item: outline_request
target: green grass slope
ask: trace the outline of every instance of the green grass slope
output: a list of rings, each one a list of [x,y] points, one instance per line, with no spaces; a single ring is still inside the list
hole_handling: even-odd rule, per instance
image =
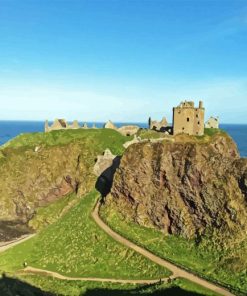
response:
[[[172,261],[182,266],[216,281],[230,286],[238,291],[240,295],[247,295],[247,268],[243,273],[242,268],[243,262],[246,262],[247,250],[247,241],[243,244],[239,246],[238,250],[235,250],[235,255],[227,253],[229,250],[218,252],[212,248],[210,248],[210,242],[205,238],[199,245],[193,240],[187,240],[181,237],[170,235],[166,236],[161,232],[155,229],[143,227],[133,222],[125,220],[114,207],[107,206],[102,207],[100,212],[101,216],[107,223],[110,227],[127,238],[133,241],[137,244],[147,249],[161,257]],[[245,256],[245,260],[241,260],[241,256]],[[238,272],[238,267],[242,271]]]
[[[108,129],[81,129],[79,130],[65,130],[55,131],[48,133],[40,133],[22,134],[10,141],[0,148],[1,155],[0,160],[0,220],[20,220],[25,222],[31,218],[35,210],[41,206],[51,203],[65,195],[76,191],[80,197],[93,189],[96,181],[96,177],[93,173],[93,168],[96,157],[108,148],[116,155],[121,155],[124,150],[123,145],[129,138],[122,135],[116,131]]]
[[[61,146],[76,142],[85,143],[90,143],[92,149],[94,144],[96,144],[103,149],[109,146],[113,149],[113,153],[118,154],[122,154],[123,150],[122,144],[130,138],[122,135],[118,132],[114,130],[110,129],[72,129],[70,130],[59,130],[46,133],[42,132],[21,134],[8,142],[1,147],[1,150],[5,150],[7,148],[30,148],[42,146],[44,147],[53,146]]]
[[[98,192],[94,191],[80,200],[79,204],[74,207],[65,214],[62,218],[39,233],[36,237],[0,254],[0,270],[4,272],[14,272],[23,268],[23,263],[26,262],[30,266],[36,267],[53,271],[69,276],[113,278],[132,279],[143,279],[160,278],[169,275],[170,272],[161,267],[156,265],[140,255],[116,242],[101,230],[91,218],[91,212],[98,197]]]
[[[5,287],[7,284],[11,283],[12,288],[15,293],[21,291],[25,292],[24,296],[28,296],[28,293],[37,287],[44,291],[52,293],[52,295],[71,296],[112,296],[147,295],[151,295],[182,296],[203,296],[201,295],[210,296],[214,296],[219,295],[195,284],[183,279],[178,279],[174,280],[168,284],[160,283],[149,285],[139,285],[103,283],[96,282],[62,281],[50,277],[38,276],[25,276],[17,284],[14,279],[8,279],[4,281],[0,282],[0,289]],[[16,283],[16,286],[12,284]],[[42,296],[40,295],[35,295],[36,296]]]

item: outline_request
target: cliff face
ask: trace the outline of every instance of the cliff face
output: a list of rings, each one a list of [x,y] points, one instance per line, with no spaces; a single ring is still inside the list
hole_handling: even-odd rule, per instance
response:
[[[35,208],[45,205],[69,193],[77,191],[82,194],[86,192],[94,183],[94,178],[88,171],[90,166],[85,160],[86,156],[82,152],[80,145],[72,144],[61,147],[48,147],[41,149],[37,152],[30,149],[23,151],[10,152],[0,167],[1,178],[0,183],[1,184],[0,191],[0,216],[2,220],[13,220],[17,219],[26,222],[33,215]],[[86,155],[93,163],[93,155]]]
[[[19,136],[0,148],[0,241],[8,238],[8,234],[12,233],[15,226],[26,224],[33,216],[37,208],[43,206],[47,205],[70,193],[74,192],[81,196],[90,191],[95,187],[96,177],[93,172],[96,157],[103,152],[106,148],[110,148],[114,153],[121,154],[126,138],[115,131],[111,130],[81,130],[54,131],[49,133],[25,134]],[[9,239],[16,235],[9,235]],[[20,233],[27,231],[21,229]]]
[[[240,239],[245,238],[247,227],[247,159],[240,159],[236,145],[232,139],[224,133],[219,133],[206,140],[184,136],[178,136],[174,138],[174,142],[163,141],[158,143],[138,143],[130,146],[123,155],[120,166],[115,175],[111,192],[107,199],[107,203],[112,203],[126,217],[133,220],[142,225],[158,228],[166,233],[182,235],[187,238],[194,238],[206,233],[217,234],[222,233],[224,237],[230,239],[238,235]]]

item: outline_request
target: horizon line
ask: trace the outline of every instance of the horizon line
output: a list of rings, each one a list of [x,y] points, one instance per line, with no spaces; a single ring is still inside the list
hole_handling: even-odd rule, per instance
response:
[[[0,122],[34,122],[45,123],[46,119],[44,120],[25,119],[24,119],[0,119]],[[111,120],[114,124],[114,122],[117,123],[142,124],[147,124],[148,126],[148,119],[146,122],[142,121],[115,121]],[[111,119],[109,119],[105,121],[98,121],[88,120],[84,121],[78,120],[79,123],[91,123],[100,124],[108,122]],[[226,124],[233,125],[247,125],[247,122],[244,123],[222,122],[221,121],[220,125],[228,125]],[[49,124],[50,123],[54,122],[55,118],[54,120],[48,120]],[[71,123],[74,121],[72,120],[67,120],[67,122]]]

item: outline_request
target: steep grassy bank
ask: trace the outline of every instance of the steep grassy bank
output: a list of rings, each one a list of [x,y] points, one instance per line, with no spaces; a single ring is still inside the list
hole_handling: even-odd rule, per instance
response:
[[[210,240],[206,238],[199,244],[193,240],[188,240],[179,236],[169,235],[165,235],[158,230],[141,226],[133,222],[126,220],[113,205],[108,205],[102,207],[100,212],[101,216],[108,224],[113,229],[127,238],[133,241],[161,257],[169,259],[178,264],[198,273],[214,279],[217,281],[230,285],[236,289],[239,289],[243,294],[247,292],[247,269],[243,269],[243,265],[247,259],[247,239],[238,249],[232,250],[227,249],[223,251],[218,252],[214,249],[212,244],[210,245]]]
[[[0,270],[4,272],[15,272],[23,268],[24,261],[30,266],[57,272],[61,274],[70,276],[111,278],[134,279],[146,279],[166,277],[170,272],[161,267],[156,265],[140,255],[117,243],[100,229],[91,218],[91,212],[98,197],[98,193],[94,191],[81,199],[78,204],[71,209],[59,220],[42,231],[35,237],[9,250],[4,253],[0,254]]]
[[[132,285],[114,284],[108,283],[86,282],[78,282],[60,281],[49,277],[37,276],[26,276],[22,278],[26,282],[45,291],[53,293],[57,295],[66,296],[117,296],[142,295],[152,295],[181,296],[203,296],[201,295],[210,296],[216,296],[218,295],[186,280],[181,279],[177,279],[168,284],[160,283],[155,284],[151,285]],[[0,281],[0,289],[1,287],[1,279]]]
[[[33,217],[37,209],[50,204],[71,193],[76,193],[79,197],[92,190],[95,186],[96,178],[93,173],[93,167],[95,163],[95,158],[107,148],[111,149],[114,154],[121,155],[123,151],[123,143],[129,139],[123,136],[114,130],[104,129],[96,129],[82,130],[63,130],[46,133],[40,133],[24,134],[17,137],[10,141],[0,148],[1,155],[0,162],[0,232],[5,230],[7,225],[11,222],[14,226],[28,223]],[[18,236],[18,232],[11,238],[11,232],[2,240],[8,240]]]

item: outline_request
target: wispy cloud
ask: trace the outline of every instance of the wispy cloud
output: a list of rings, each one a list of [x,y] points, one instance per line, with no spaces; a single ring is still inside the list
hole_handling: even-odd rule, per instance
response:
[[[77,119],[83,121],[105,121],[109,119],[116,121],[131,121],[133,122],[144,121],[150,116],[160,120],[162,116],[166,116],[171,122],[172,114],[172,107],[176,106],[182,99],[195,100],[196,104],[201,99],[203,100],[206,108],[206,116],[219,115],[222,122],[246,122],[247,98],[247,78],[225,80],[217,79],[209,81],[195,81],[188,83],[180,82],[167,84],[163,87],[155,87],[154,85],[142,86],[136,86],[132,91],[131,86],[123,95],[121,87],[115,89],[113,93],[110,87],[100,90],[83,88],[79,86],[75,87],[55,87],[51,85],[43,86],[35,85],[25,86],[1,86],[0,91],[0,119],[38,119],[36,120],[53,119],[59,117],[64,117],[70,120]]]

